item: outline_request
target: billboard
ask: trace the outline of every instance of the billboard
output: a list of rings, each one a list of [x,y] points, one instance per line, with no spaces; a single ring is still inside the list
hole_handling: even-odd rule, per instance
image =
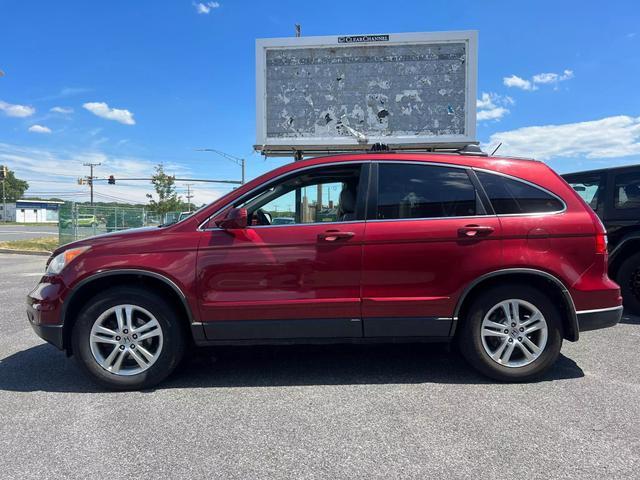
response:
[[[477,31],[358,35],[261,39],[256,40],[256,149],[267,155],[290,153],[297,150],[307,153],[366,149],[376,143],[383,143],[395,149],[419,149],[426,146],[456,146],[475,142],[477,63]]]

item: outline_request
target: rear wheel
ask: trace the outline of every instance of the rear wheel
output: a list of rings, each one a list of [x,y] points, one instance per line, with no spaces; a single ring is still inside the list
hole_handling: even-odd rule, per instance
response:
[[[492,378],[503,381],[527,381],[539,376],[549,369],[558,358],[562,344],[561,318],[558,310],[545,294],[534,288],[524,285],[493,287],[474,300],[468,311],[460,332],[460,344],[462,354],[471,365],[482,373]]]
[[[616,276],[616,282],[620,285],[623,302],[625,309],[637,315],[640,314],[640,253],[636,253],[625,260],[621,266]]]
[[[103,292],[90,301],[80,313],[72,333],[73,350],[81,366],[95,381],[108,388],[119,390],[125,390],[149,388],[163,380],[174,370],[182,357],[184,349],[184,335],[177,316],[173,308],[162,298],[150,291],[134,287],[118,287]]]

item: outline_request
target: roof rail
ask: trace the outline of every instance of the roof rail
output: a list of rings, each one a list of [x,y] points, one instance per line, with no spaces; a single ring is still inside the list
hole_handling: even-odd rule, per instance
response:
[[[356,145],[306,146],[298,148],[291,146],[254,146],[263,156],[268,157],[275,156],[279,157],[288,156],[293,156],[296,161],[301,160],[305,157],[314,157],[328,155],[333,155],[367,153],[379,153],[383,152],[396,153],[422,153],[455,154],[473,156],[488,156],[487,153],[482,151],[477,142],[471,143],[466,142],[462,143],[416,144],[390,144],[376,143],[367,145],[363,144]]]

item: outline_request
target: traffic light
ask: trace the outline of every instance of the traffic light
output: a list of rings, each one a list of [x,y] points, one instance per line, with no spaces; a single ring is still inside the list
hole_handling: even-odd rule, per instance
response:
[[[7,167],[3,165],[1,169],[0,170],[0,180],[4,181],[8,176],[8,171]]]
[[[108,179],[108,184],[113,185],[117,184],[116,183],[116,181],[114,175],[110,175]]]
[[[85,179],[81,177],[77,179],[78,186],[79,185],[84,185],[85,183]]]

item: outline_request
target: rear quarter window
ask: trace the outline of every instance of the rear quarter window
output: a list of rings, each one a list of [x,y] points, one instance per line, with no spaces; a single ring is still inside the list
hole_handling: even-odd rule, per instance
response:
[[[558,212],[564,210],[564,204],[556,197],[539,188],[524,182],[501,175],[478,171],[476,173],[493,207],[496,214],[521,214],[544,213]]]

